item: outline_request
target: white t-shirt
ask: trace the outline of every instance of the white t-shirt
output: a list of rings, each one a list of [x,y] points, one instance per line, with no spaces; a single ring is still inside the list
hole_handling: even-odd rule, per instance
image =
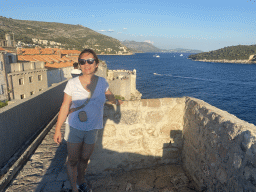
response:
[[[105,93],[108,90],[109,86],[105,78],[99,76],[97,84],[92,97],[91,98],[88,104],[83,108],[71,113],[68,117],[66,121],[66,123],[73,127],[74,128],[81,130],[87,131],[95,129],[102,129],[103,127],[103,110],[104,104],[106,100]],[[71,108],[74,108],[79,107],[84,104],[89,95],[89,91],[85,90],[81,83],[78,76],[74,78],[69,80],[64,90],[65,93],[72,97],[72,103]],[[81,122],[78,117],[78,113],[81,111],[86,111],[87,117],[87,121],[85,122]]]
[[[73,69],[72,71],[71,69],[71,74],[81,74],[83,72],[81,70],[77,69]]]

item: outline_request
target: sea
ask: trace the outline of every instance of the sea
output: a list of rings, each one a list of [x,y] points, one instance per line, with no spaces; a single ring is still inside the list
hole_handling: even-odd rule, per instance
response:
[[[185,53],[138,53],[133,55],[99,55],[99,59],[106,61],[109,70],[120,69],[132,70],[136,69],[137,74],[136,85],[137,89],[142,93],[142,99],[156,98],[175,97],[189,96],[200,99],[212,105],[230,113],[245,121],[256,125],[256,92],[256,64],[250,64],[218,63],[193,61],[187,58],[191,54]],[[156,54],[160,56],[156,58]]]

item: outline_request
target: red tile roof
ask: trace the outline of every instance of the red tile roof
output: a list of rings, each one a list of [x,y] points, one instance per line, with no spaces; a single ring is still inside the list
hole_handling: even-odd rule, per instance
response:
[[[41,61],[45,62],[45,67],[48,68],[60,68],[72,66],[74,62],[77,62],[78,56],[81,52],[77,50],[64,50],[56,48],[41,48],[43,49],[37,48],[33,49],[29,48],[23,48],[18,50],[17,49],[18,55],[18,60],[23,61]]]

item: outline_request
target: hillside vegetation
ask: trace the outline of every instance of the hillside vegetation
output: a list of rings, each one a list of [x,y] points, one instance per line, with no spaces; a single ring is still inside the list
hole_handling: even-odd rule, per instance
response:
[[[33,44],[32,38],[35,38],[43,40],[54,41],[62,44],[64,48],[69,49],[67,48],[81,50],[88,47],[93,48],[97,53],[106,52],[105,48],[108,49],[107,53],[114,54],[121,50],[119,47],[123,47],[123,44],[118,40],[101,34],[86,27],[79,25],[61,24],[63,23],[47,22],[32,21],[22,20],[17,20],[0,16],[0,39],[5,39],[5,34],[8,33],[14,37],[16,42],[21,41],[25,43]]]
[[[127,47],[131,49],[132,51],[137,52],[161,52],[162,50],[149,43],[145,42],[141,42],[129,41],[122,41],[122,45],[123,44]]]
[[[222,59],[231,60],[248,60],[250,55],[252,55],[256,54],[256,45],[248,45],[250,46],[244,45],[239,45],[237,46],[233,46],[227,47],[213,51],[200,53],[191,55],[188,58],[195,60],[224,60]]]

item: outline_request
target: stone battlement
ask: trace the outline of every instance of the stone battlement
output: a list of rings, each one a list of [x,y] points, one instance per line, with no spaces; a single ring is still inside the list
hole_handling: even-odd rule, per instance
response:
[[[119,95],[125,98],[125,100],[129,100],[140,99],[142,95],[141,94],[136,88],[136,70],[134,69],[133,71],[129,70],[109,70],[108,73],[107,79],[109,83],[110,87],[110,89],[115,95]]]

